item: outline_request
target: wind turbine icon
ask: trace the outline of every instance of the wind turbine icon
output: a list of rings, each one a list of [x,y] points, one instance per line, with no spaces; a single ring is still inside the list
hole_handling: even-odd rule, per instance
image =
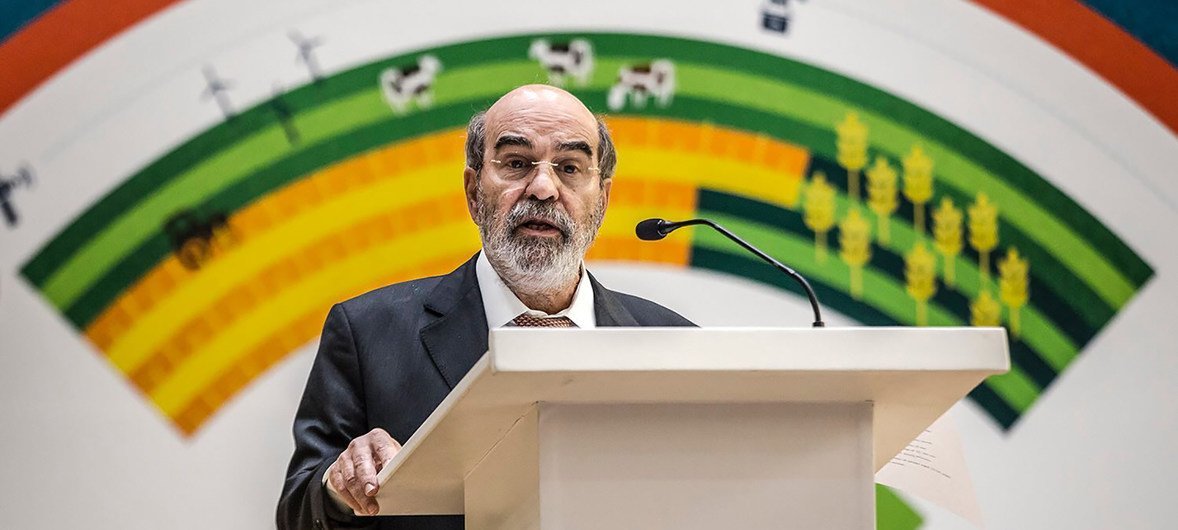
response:
[[[22,165],[16,172],[16,174],[10,177],[0,175],[0,212],[10,228],[15,226],[19,223],[19,218],[12,199],[12,193],[16,188],[21,187],[29,188],[33,185],[34,177],[32,170],[26,165]]]
[[[317,36],[313,37],[305,37],[298,30],[293,30],[288,33],[289,39],[293,42],[298,49],[297,61],[306,67],[313,81],[317,83],[323,79],[322,71],[318,62],[314,54],[314,50],[323,44],[322,38]]]
[[[230,101],[226,92],[232,87],[230,82],[220,78],[210,64],[203,67],[202,71],[206,80],[206,87],[201,95],[202,101],[211,98],[215,100],[225,119],[230,119],[235,115]]]

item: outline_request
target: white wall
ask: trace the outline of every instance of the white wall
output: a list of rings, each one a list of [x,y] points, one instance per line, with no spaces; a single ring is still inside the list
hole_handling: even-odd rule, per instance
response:
[[[1178,225],[1178,184],[1170,177],[1178,163],[1178,140],[1128,99],[1063,54],[968,2],[827,0],[795,3],[795,28],[788,39],[753,31],[758,1],[700,2],[673,8],[611,0],[562,10],[537,0],[515,2],[521,13],[505,13],[488,3],[464,2],[440,16],[432,4],[313,0],[254,2],[203,0],[182,3],[98,48],[0,118],[0,171],[27,159],[43,178],[34,192],[20,196],[25,219],[19,230],[0,230],[0,513],[11,528],[268,528],[292,445],[288,429],[315,345],[306,346],[252,384],[191,439],[183,438],[17,274],[17,268],[79,212],[143,164],[218,120],[215,108],[199,100],[201,64],[210,62],[239,83],[234,96],[239,108],[269,95],[273,78],[288,86],[305,81],[284,34],[292,27],[328,38],[320,59],[330,72],[399,51],[482,36],[542,30],[589,29],[684,35],[759,49],[818,65],[895,93],[975,133],[1042,174],[1111,228],[1154,267],[1156,275],[1081,354],[1010,432],[1002,432],[974,405],[962,402],[954,410],[984,514],[991,528],[1167,528],[1178,516],[1172,477],[1178,475],[1178,415],[1171,403],[1178,374],[1178,334],[1171,318],[1178,250],[1168,228]],[[747,281],[706,272],[603,264],[595,269],[607,285],[662,301],[703,325],[806,325],[806,303]],[[915,500],[931,529],[967,528],[957,517]],[[830,315],[830,325],[853,325],[839,315]]]

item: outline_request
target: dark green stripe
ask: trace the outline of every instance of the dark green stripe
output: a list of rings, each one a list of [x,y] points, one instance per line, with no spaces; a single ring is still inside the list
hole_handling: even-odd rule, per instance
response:
[[[1003,175],[1013,186],[1022,190],[1056,213],[1062,221],[1092,242],[1139,285],[1152,275],[1152,270],[1106,228],[1059,191],[1008,156],[955,126],[907,102],[876,89],[813,67],[768,54],[710,43],[663,37],[616,34],[586,34],[595,44],[599,57],[633,56],[637,49],[645,56],[669,56],[695,62],[726,65],[730,68],[790,81],[820,92],[838,94],[850,103],[911,123],[920,123],[921,133],[949,145],[997,175]],[[112,198],[110,205],[99,204],[81,216],[47,246],[22,269],[22,274],[39,287],[74,249],[139,197],[165,182],[180,171],[161,176],[152,169],[159,167],[187,168],[209,153],[275,121],[268,104],[262,103],[223,127],[238,133],[233,135],[213,134],[216,129],[208,131],[132,178],[106,197]],[[450,45],[429,50],[414,51],[352,69],[316,84],[303,87],[283,97],[295,113],[372,87],[380,71],[391,65],[409,64],[423,51],[435,54],[451,69],[473,64],[524,57],[534,34]],[[833,142],[818,142],[802,145],[833,147]],[[605,108],[603,92],[593,107]],[[221,140],[210,144],[201,140],[208,136]],[[569,38],[571,34],[549,35],[553,39]]]
[[[719,252],[694,244],[691,250],[690,264],[692,267],[706,269],[746,278],[804,297],[804,292],[796,283],[775,269],[761,261],[725,252]],[[869,305],[853,299],[849,294],[831,286],[824,282],[815,280],[810,282],[812,287],[824,306],[833,308],[858,322],[868,326],[894,326],[900,324],[881,311]],[[781,326],[808,325],[813,319],[812,312],[807,308],[794,315],[781,315]],[[735,251],[740,252],[738,247]]]
[[[616,39],[593,41],[598,53],[605,55],[633,55],[637,49],[646,57],[664,56],[698,63],[723,65],[727,68],[787,81],[820,93],[831,94],[849,103],[885,116],[914,128],[922,135],[947,145],[1032,199],[1096,248],[1124,272],[1133,283],[1140,286],[1153,275],[1153,270],[1117,236],[1068,196],[1007,154],[946,120],[916,105],[873,87],[813,66],[752,50],[693,40],[639,35],[616,35]],[[823,144],[804,144],[812,147]]]
[[[778,228],[782,231],[808,237],[812,234],[805,226],[800,214],[751,199],[705,190],[699,192],[698,209],[701,215],[706,216],[713,212]],[[1047,362],[1024,343],[1019,342],[1017,348],[1012,345],[1012,362],[1021,368],[1040,389],[1046,388],[1058,375]],[[963,322],[970,322],[970,300],[957,291],[941,288],[928,303],[941,307],[951,313]],[[873,244],[870,268],[884,272],[903,283],[905,266],[904,257]],[[835,305],[822,296],[822,303],[845,313],[844,307]],[[829,241],[838,241],[838,231],[836,227],[828,236]],[[843,302],[856,305],[867,305],[863,302],[844,297]],[[795,283],[794,293],[800,296],[806,296]]]
[[[221,125],[208,129],[139,171],[107,194],[72,222],[22,268],[21,274],[39,288],[63,262],[95,234],[129,209],[141,199],[206,159],[209,155],[220,151],[259,131],[279,123],[269,102],[264,102],[243,112]],[[420,52],[411,52],[355,68],[310,85],[304,86],[281,96],[283,103],[296,115],[375,87],[381,71],[391,66],[411,64]],[[532,37],[515,37],[487,43],[459,44],[431,50],[450,69],[503,59],[503,49],[522,44],[524,57]],[[489,101],[475,101],[466,116],[487,105]]]
[[[1016,409],[1008,404],[992,389],[985,382],[970,392],[968,397],[984,409],[1004,430],[1008,430],[1017,422],[1020,417]]]
[[[816,146],[811,154],[813,167],[827,171],[827,176],[846,190],[846,172],[830,161],[836,157],[835,148],[836,137],[833,132],[791,120],[753,110],[679,96],[673,106],[674,110],[651,107],[629,114],[692,120],[757,131],[782,141],[805,146]],[[1075,309],[1083,318],[1082,322],[1098,330],[1116,312],[1090,286],[1081,281],[1053,255],[1043,249],[1029,237],[1009,223],[1001,223],[1000,236],[1004,245],[1015,246],[1033,263],[1030,273],[1059,297],[1067,301],[1066,306]],[[937,197],[948,196],[962,209],[974,200],[946,187],[942,186]],[[967,246],[964,255],[977,257],[975,252]],[[1091,337],[1093,332],[1082,332],[1077,335]]]
[[[999,228],[1001,246],[991,255],[991,267],[1005,254],[1005,248],[1013,246],[1030,262],[1029,292],[1034,305],[1081,348],[1111,319],[1115,312],[1089,285],[1076,279],[1063,264],[1036,244],[1018,228],[1002,222]],[[832,185],[847,190],[847,173],[833,161],[818,155],[811,158],[810,171],[823,171]],[[926,205],[926,230],[931,229],[932,210],[939,206],[940,198],[948,196],[956,207],[964,212],[974,198],[961,195],[955,191],[939,190],[937,196]],[[892,217],[906,223],[913,218],[912,205],[900,194],[901,209]],[[978,264],[979,254],[966,244],[961,254]]]
[[[693,245],[690,260],[691,266],[746,278],[787,291],[799,296],[805,296],[795,282],[763,262],[724,252],[719,252]],[[829,307],[866,326],[897,326],[903,324],[870,306],[853,299],[849,295],[818,280],[810,280],[811,286],[825,307]],[[988,388],[980,393],[976,388],[970,395],[1004,428],[1009,428],[1018,418],[1017,410]],[[795,315],[781,315],[783,326],[800,325],[812,321],[812,315],[806,310]],[[985,400],[979,400],[974,394],[980,394]]]
[[[278,162],[255,172],[213,197],[200,208],[204,211],[231,214],[278,188],[319,169],[362,152],[398,141],[461,125],[469,119],[469,104],[463,103],[433,109],[430,113],[415,115],[412,119],[390,118],[319,144],[294,151]],[[84,329],[120,294],[164,259],[171,250],[165,234],[161,231],[141,245],[87,289],[74,305],[64,311],[66,318],[80,330]]]
[[[473,101],[435,109],[415,115],[410,119],[392,117],[367,128],[364,132],[342,136],[322,144],[304,148],[308,153],[296,152],[282,161],[247,178],[236,189],[247,195],[235,200],[213,199],[214,203],[226,205],[219,210],[229,213],[270,191],[260,187],[265,183],[273,182],[275,187],[285,184],[297,176],[379,145],[430,131],[430,126],[438,129],[459,126],[465,122],[469,109],[483,105],[486,101]],[[77,302],[65,310],[68,319],[82,329],[136,279],[135,273],[145,273],[167,255],[168,247],[160,234],[155,241],[148,241],[88,289]],[[706,102],[687,99],[675,104],[686,114],[700,121],[715,121],[719,118],[748,122],[755,121],[766,126],[765,132],[781,140],[798,143],[798,138],[824,138],[833,144],[833,135],[820,129],[746,110],[739,116],[741,109],[722,107]],[[1095,332],[1080,326],[1081,322],[1092,318],[1059,318],[1057,309],[1050,307],[1047,316],[1056,316],[1054,321],[1070,323],[1060,329],[1079,344],[1084,342]],[[1041,257],[1030,253],[1036,261],[1032,270],[1034,274],[1050,273],[1055,260],[1045,253]],[[605,92],[584,92],[585,100],[604,104]],[[1065,283],[1070,276],[1060,265],[1051,277]],[[228,135],[237,135],[237,128],[214,128]],[[353,137],[369,137],[369,141],[354,145]],[[1098,308],[1102,305],[1091,304],[1078,306],[1062,305],[1056,307],[1077,307]],[[220,198],[238,193],[232,188],[221,193]],[[1072,294],[1083,294],[1084,287],[1073,287]],[[832,177],[837,179],[841,172],[827,168]],[[203,141],[216,142],[215,138],[205,135]],[[653,114],[657,109],[648,109],[639,114]],[[799,224],[798,233],[809,233]],[[169,169],[158,165],[157,171],[164,172]],[[1045,292],[1054,292],[1054,289],[1036,289]],[[818,159],[815,164],[829,163]]]
[[[756,200],[710,190],[700,190],[698,208],[702,211],[714,211],[776,227],[807,238],[812,237],[812,232],[805,226],[800,212],[788,210]],[[1048,295],[1055,292],[1047,284],[1037,283],[1032,294],[1033,305],[1046,318],[1078,346],[1082,346],[1094,333],[1094,329],[1086,326],[1077,308],[1058,302],[1049,307],[1041,304],[1040,297],[1057,299]],[[871,267],[889,272],[896,278],[904,278],[904,262],[902,256],[873,242]],[[940,305],[959,315],[964,315],[963,321],[969,321],[969,299],[958,291],[946,288],[939,289],[934,298]],[[827,235],[828,241],[837,241],[839,231],[836,225]],[[1059,322],[1067,322],[1068,326],[1060,326]],[[1039,268],[1032,267],[1032,273]]]

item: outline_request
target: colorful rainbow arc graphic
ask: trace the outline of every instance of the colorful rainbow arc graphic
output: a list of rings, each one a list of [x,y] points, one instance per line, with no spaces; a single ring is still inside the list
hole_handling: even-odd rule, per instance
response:
[[[72,222],[22,267],[22,274],[184,433],[193,434],[231,397],[269,367],[316,336],[328,307],[334,302],[386,283],[450,270],[479,247],[461,196],[462,128],[470,114],[513,86],[545,79],[541,68],[525,57],[533,35],[461,43],[399,56],[362,66],[277,97],[204,132],[142,169]],[[1000,206],[1000,248],[1015,247],[1031,263],[1029,304],[1021,309],[1021,334],[1012,344],[1013,370],[988,380],[971,395],[1001,426],[1010,427],[1149,278],[1154,271],[1097,220],[1028,168],[967,132],[911,104],[858,82],[783,58],[716,44],[653,36],[590,34],[598,64],[591,82],[574,92],[594,108],[605,109],[606,93],[621,65],[663,57],[675,62],[678,89],[670,106],[625,110],[608,119],[623,157],[610,212],[590,259],[647,262],[722,271],[790,290],[795,287],[714,235],[703,231],[651,245],[632,237],[633,222],[648,216],[715,218],[808,275],[826,305],[868,325],[909,325],[915,322],[913,301],[905,292],[905,254],[923,237],[911,224],[913,206],[905,201],[892,218],[889,242],[875,242],[863,279],[862,301],[851,296],[849,267],[836,258],[820,263],[801,212],[809,175],[821,170],[843,191],[847,172],[837,164],[835,125],[854,111],[869,129],[871,157],[882,156],[896,165],[917,144],[935,161],[936,204],[943,196],[964,207],[981,191]],[[162,227],[177,211],[224,212],[231,228],[229,241],[198,270],[180,264]],[[384,103],[376,80],[384,68],[413,64],[426,51],[446,65],[435,81],[433,107],[398,116]],[[968,249],[954,260],[958,281],[928,300],[929,325],[969,325],[970,301],[989,288],[980,277],[976,254]],[[301,137],[292,145],[281,126],[286,115]],[[841,191],[835,204],[841,218],[853,205]],[[556,42],[574,36],[545,35]]]
[[[1174,22],[1174,10],[1163,1],[1132,0],[973,0],[979,5],[1017,24],[1070,56],[1112,84],[1164,124],[1170,131],[1178,133],[1178,105],[1174,104],[1172,94],[1178,93],[1178,52],[1166,27]],[[5,83],[0,84],[0,116],[35,89],[81,57],[132,27],[179,4],[179,0],[118,0],[116,10],[105,0],[24,0],[0,9],[0,64],[7,65]]]

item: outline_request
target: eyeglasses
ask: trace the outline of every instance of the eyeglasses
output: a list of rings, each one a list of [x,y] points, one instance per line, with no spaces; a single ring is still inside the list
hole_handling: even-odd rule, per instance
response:
[[[492,163],[496,164],[500,172],[508,179],[519,179],[526,178],[542,166],[548,166],[556,176],[567,183],[575,185],[587,180],[592,173],[599,173],[599,168],[591,165],[585,160],[575,157],[562,158],[555,162],[544,160],[535,160],[519,155],[512,155],[502,160],[496,159],[489,159]]]

